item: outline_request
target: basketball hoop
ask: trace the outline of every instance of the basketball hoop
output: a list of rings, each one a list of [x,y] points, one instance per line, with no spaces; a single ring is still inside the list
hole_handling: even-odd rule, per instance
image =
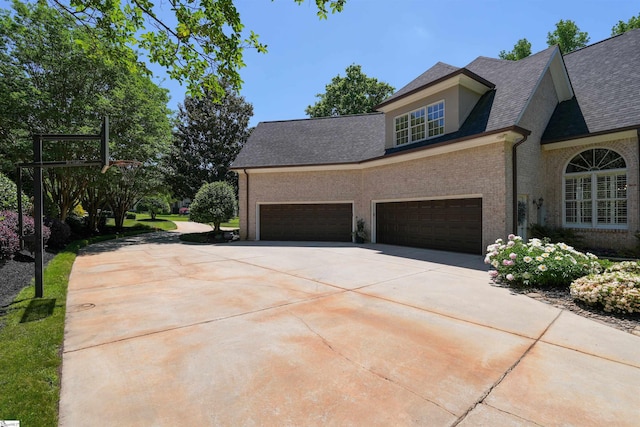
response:
[[[108,165],[103,167],[101,172],[104,173],[111,167],[113,166],[117,167],[121,170],[125,170],[130,169],[141,166],[142,162],[134,160],[112,160],[114,161],[109,161]]]

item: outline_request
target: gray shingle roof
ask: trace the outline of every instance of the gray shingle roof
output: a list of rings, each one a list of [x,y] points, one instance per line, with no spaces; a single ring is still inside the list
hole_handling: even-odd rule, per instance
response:
[[[397,98],[401,97],[406,94],[439,79],[460,69],[460,68],[442,62],[438,62],[422,74],[400,89],[384,101],[386,103]]]
[[[545,50],[518,61],[503,60],[483,57],[479,57],[465,67],[471,71],[494,83],[496,92],[487,123],[485,131],[491,131],[519,124],[519,118],[527,104],[552,57],[557,48],[551,47]]]
[[[569,138],[581,135],[630,127],[640,125],[640,29],[635,29],[568,54],[563,57],[575,95],[575,99],[563,102],[558,105],[542,138],[543,142]]]
[[[253,131],[249,139],[233,163],[231,168],[238,169],[249,167],[263,167],[326,164],[352,163],[384,155],[384,115],[380,113],[285,121],[261,122]]]

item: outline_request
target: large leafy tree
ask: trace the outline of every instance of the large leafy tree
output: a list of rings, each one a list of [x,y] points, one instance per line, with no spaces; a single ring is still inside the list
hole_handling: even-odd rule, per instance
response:
[[[99,55],[106,55],[113,60],[125,63],[130,66],[137,64],[137,58],[125,47],[138,46],[146,50],[151,61],[165,67],[173,80],[186,81],[191,94],[201,93],[201,86],[220,96],[224,93],[219,78],[229,82],[234,89],[239,88],[241,81],[238,71],[243,65],[243,51],[249,47],[266,53],[266,45],[262,44],[254,32],[245,30],[233,0],[212,1],[208,0],[171,0],[168,5],[171,14],[159,15],[161,3],[148,0],[103,1],[96,0],[49,0],[56,8],[80,22],[98,30],[123,49],[119,51],[101,49],[88,39],[85,46]],[[340,12],[347,0],[314,0],[319,18],[325,18],[329,12]],[[300,4],[305,0],[293,0]]]
[[[513,50],[509,51],[502,50],[499,54],[500,59],[516,61],[522,59],[531,55],[531,43],[525,38],[519,40],[514,46]]]
[[[590,39],[587,32],[582,32],[573,20],[560,20],[556,25],[556,29],[552,32],[548,32],[547,37],[547,43],[550,47],[558,44],[563,54],[569,53],[573,51],[587,46]]]
[[[623,33],[632,29],[640,28],[640,12],[637,16],[633,16],[626,22],[620,20],[612,29],[611,35],[614,36]]]
[[[230,165],[250,135],[248,124],[253,114],[253,106],[229,89],[224,96],[216,101],[212,93],[208,90],[203,97],[187,96],[178,111],[174,134],[172,155],[167,158],[167,164],[171,172],[168,178],[175,196],[192,199],[204,183],[227,180],[235,183],[228,171]]]
[[[396,90],[391,85],[370,77],[363,73],[360,65],[353,64],[346,68],[346,75],[343,77],[339,75],[333,78],[330,83],[325,86],[325,93],[315,95],[319,100],[313,105],[309,105],[305,111],[311,118],[366,113],[373,112],[375,106],[382,102]]]
[[[0,96],[0,154],[6,155],[12,162],[29,160],[32,155],[29,133],[98,133],[102,117],[106,115],[111,117],[111,150],[116,158],[134,159],[151,164],[157,163],[157,157],[167,150],[170,141],[171,129],[166,104],[168,100],[167,91],[159,88],[145,76],[133,69],[124,68],[105,57],[88,54],[82,45],[89,40],[103,51],[120,50],[107,39],[96,39],[98,33],[77,25],[74,20],[41,3],[30,5],[14,2],[14,12],[0,11],[0,69],[3,74]],[[44,184],[47,192],[58,207],[62,220],[85,194],[88,188],[100,180],[91,175],[99,173],[96,168],[46,169]],[[44,150],[46,160],[88,159],[97,157],[98,147],[97,142],[74,142],[47,143]]]

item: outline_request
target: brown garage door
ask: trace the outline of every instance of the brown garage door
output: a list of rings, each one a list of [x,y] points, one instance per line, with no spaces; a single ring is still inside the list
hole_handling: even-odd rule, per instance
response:
[[[381,243],[481,254],[482,250],[482,199],[477,197],[472,199],[458,199],[378,203],[376,207],[376,241]]]
[[[292,204],[260,205],[260,240],[288,241],[339,241],[344,242],[351,241],[352,221],[352,205],[348,203],[338,204]]]

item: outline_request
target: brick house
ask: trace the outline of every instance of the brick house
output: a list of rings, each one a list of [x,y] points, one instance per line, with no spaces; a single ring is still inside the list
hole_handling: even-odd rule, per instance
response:
[[[602,247],[631,247],[637,243],[634,235],[639,228],[640,30],[633,30],[563,56],[556,46],[521,60],[510,61],[481,57],[461,68],[439,62],[383,102],[373,114],[259,123],[231,168],[239,174],[239,202],[241,238],[252,240],[308,240],[351,241],[358,217],[363,219],[372,242],[476,253],[481,254],[486,245],[513,232],[525,236],[528,223],[538,223],[575,229],[588,245]]]

